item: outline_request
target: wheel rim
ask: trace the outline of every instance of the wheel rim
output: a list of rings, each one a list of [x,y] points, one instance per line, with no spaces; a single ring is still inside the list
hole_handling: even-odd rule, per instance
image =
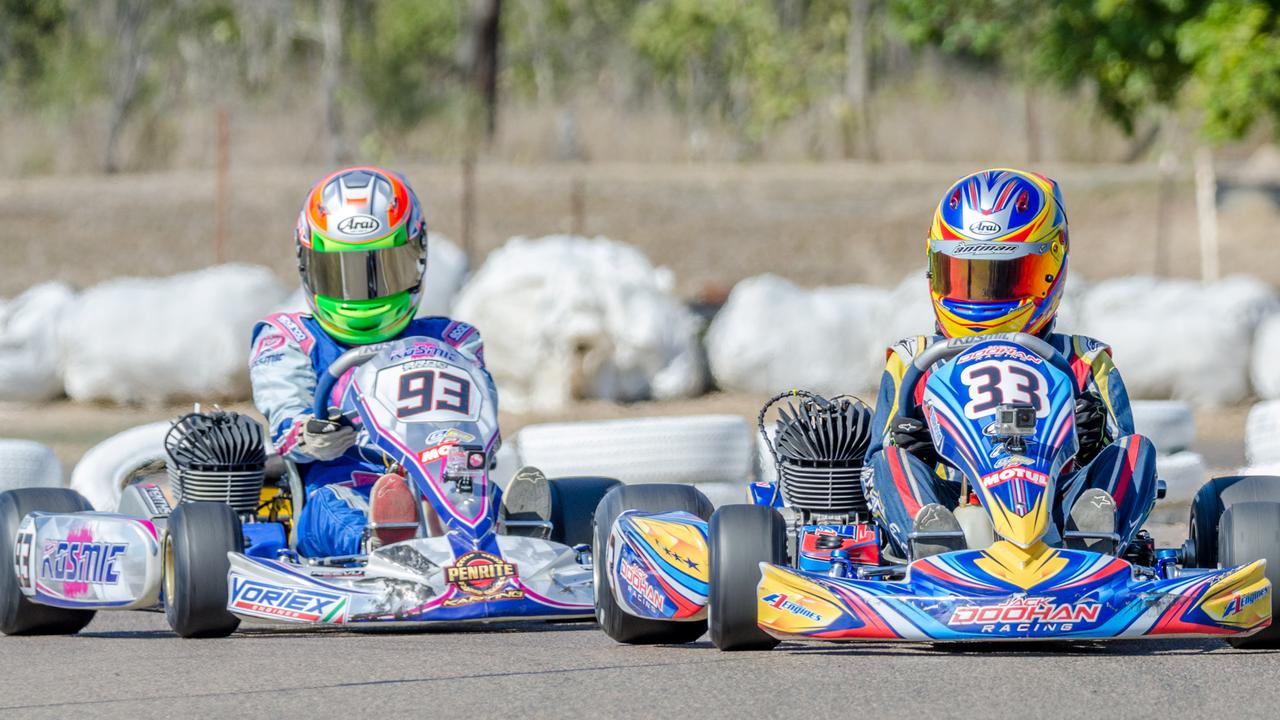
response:
[[[164,546],[164,557],[163,570],[164,574],[163,583],[166,607],[171,606],[176,595],[176,579],[174,570],[173,549],[172,539],[166,535]]]

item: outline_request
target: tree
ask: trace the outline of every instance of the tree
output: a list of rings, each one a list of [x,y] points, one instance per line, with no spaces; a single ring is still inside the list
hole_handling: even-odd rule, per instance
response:
[[[749,149],[758,146],[768,129],[796,114],[807,102],[803,67],[794,36],[781,33],[774,10],[766,0],[652,0],[638,9],[628,35],[632,49],[645,61],[677,107],[685,111],[695,122],[707,117],[725,122],[737,131]]]
[[[1192,66],[1194,82],[1191,92],[1199,107],[1204,108],[1206,133],[1213,139],[1224,140],[1240,138],[1256,123],[1266,118],[1273,122],[1273,132],[1280,133],[1280,63],[1280,17],[1273,3],[1250,0],[1214,0],[1193,20],[1178,29],[1178,48],[1180,59]]]
[[[1214,139],[1239,139],[1259,120],[1280,117],[1280,20],[1274,3],[1252,0],[1065,0],[1032,4],[1015,0],[894,0],[893,9],[900,33],[916,43],[934,45],[946,52],[1000,65],[1028,82],[1051,81],[1067,89],[1090,83],[1102,110],[1131,134],[1139,117],[1153,107],[1174,107],[1189,94],[1195,107],[1204,109],[1203,130]]]

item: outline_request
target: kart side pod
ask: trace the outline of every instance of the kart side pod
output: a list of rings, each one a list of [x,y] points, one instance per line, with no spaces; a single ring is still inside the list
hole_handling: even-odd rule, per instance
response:
[[[157,606],[159,599],[163,570],[161,529],[152,521],[118,514],[91,512],[59,514],[32,512],[20,524],[16,539],[14,560],[19,586],[24,595],[41,604],[74,609],[141,609]]]
[[[615,523],[609,540],[607,557],[597,560],[607,562],[610,589],[620,608],[626,613],[641,618],[672,621],[696,621],[707,617],[709,558],[706,521],[686,512],[674,512],[655,514],[630,511],[620,515]]]

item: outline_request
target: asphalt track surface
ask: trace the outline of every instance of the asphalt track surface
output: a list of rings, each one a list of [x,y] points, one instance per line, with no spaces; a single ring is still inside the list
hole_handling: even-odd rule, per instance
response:
[[[0,718],[137,718],[278,717],[349,718],[620,717],[989,718],[1274,718],[1280,715],[1280,653],[1234,650],[1221,641],[1180,640],[1070,645],[920,645],[785,643],[770,652],[720,653],[705,639],[690,646],[626,647],[613,643],[591,623],[476,626],[408,633],[250,628],[221,640],[182,640],[170,635],[162,615],[154,613],[103,613],[77,637],[0,638]]]

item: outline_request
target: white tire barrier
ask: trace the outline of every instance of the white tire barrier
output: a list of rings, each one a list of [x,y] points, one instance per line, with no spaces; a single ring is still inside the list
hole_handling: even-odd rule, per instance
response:
[[[74,293],[63,283],[46,283],[32,288],[10,301],[0,301],[0,401],[42,402],[61,396],[63,384],[58,361],[57,329],[59,320],[73,304]]]
[[[1192,452],[1179,452],[1168,455],[1158,455],[1156,461],[1158,478],[1166,482],[1167,494],[1162,502],[1169,504],[1189,503],[1199,489],[1209,478],[1208,469],[1204,459],[1200,454]]]
[[[160,421],[129,429],[103,441],[85,453],[72,472],[70,486],[86,498],[96,510],[110,512],[116,509],[125,483],[131,474],[140,468],[156,461],[165,459],[164,438],[172,425],[170,421]]]
[[[755,447],[747,421],[740,416],[711,415],[705,416],[660,417],[592,422],[531,425],[524,428],[515,436],[520,463],[538,467],[549,476],[596,475],[616,478],[628,484],[649,483],[724,484],[739,488],[737,503],[745,500],[745,486],[754,479]]]
[[[654,267],[638,249],[603,238],[555,236],[536,239],[513,238],[491,254],[462,290],[455,306],[455,316],[481,329],[485,342],[486,363],[498,386],[504,408],[517,411],[562,409],[576,399],[640,400],[691,397],[704,390],[705,374],[698,336],[702,323],[673,294],[674,281],[669,270]]]
[[[1254,336],[1250,374],[1253,386],[1258,396],[1267,400],[1280,399],[1280,313],[1273,313],[1265,318],[1260,324]]]
[[[61,464],[51,448],[36,441],[23,439],[0,439],[0,491],[32,487],[63,487],[65,483]]]
[[[1160,454],[1170,454],[1189,449],[1193,444],[1196,432],[1194,414],[1189,404],[1183,401],[1167,400],[1139,400],[1132,402],[1132,413],[1136,431],[1150,439]]]
[[[120,403],[155,403],[186,398],[202,400],[248,397],[248,362],[251,327],[287,295],[273,273],[263,266],[224,265],[190,273],[155,279],[128,278],[109,281],[85,291],[65,313],[59,327],[60,355],[68,397],[78,401],[103,400]]]
[[[1246,462],[1250,466],[1280,465],[1280,400],[1270,400],[1254,404],[1247,417],[1245,432],[1245,448]]]

